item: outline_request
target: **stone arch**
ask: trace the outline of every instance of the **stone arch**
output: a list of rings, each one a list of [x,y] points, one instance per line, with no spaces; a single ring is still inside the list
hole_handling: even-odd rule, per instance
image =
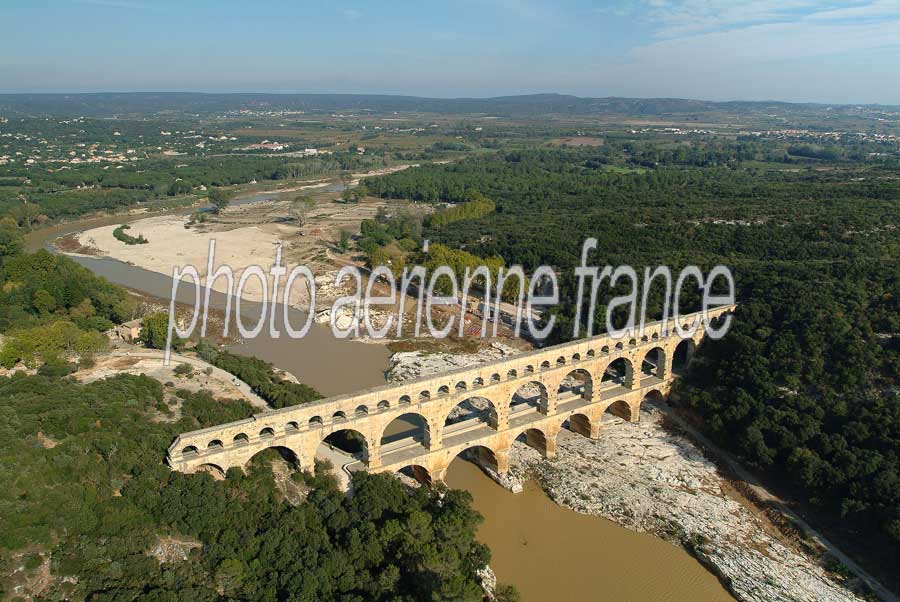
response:
[[[462,422],[467,422],[474,419],[487,425],[496,430],[498,427],[498,413],[495,404],[488,398],[481,396],[473,396],[461,401],[450,409],[447,414],[444,421],[444,425],[445,431],[448,426]]]
[[[299,423],[295,421],[289,421],[289,422],[285,424],[284,428],[285,432],[293,432],[299,430]]]
[[[275,435],[273,427],[266,427],[261,429],[258,435],[260,439],[261,438],[273,438]]]
[[[420,401],[425,401],[429,399],[430,399],[431,395],[430,391],[426,390],[424,390],[419,393],[419,397]]]
[[[541,362],[540,367],[541,370],[549,370],[551,366],[549,360],[544,360],[546,361]]]
[[[496,472],[500,472],[499,458],[496,452],[485,445],[476,444],[461,450],[451,459],[448,465],[458,458],[472,462],[484,468],[490,469]]]
[[[456,392],[464,391],[468,389],[468,385],[464,381],[460,381],[456,383],[455,387],[454,387]]]
[[[518,377],[518,373],[516,369],[510,369],[507,373],[507,380],[513,380],[517,378]]]
[[[601,375],[601,383],[606,385],[613,383],[630,388],[633,381],[634,372],[631,360],[625,357],[620,357],[608,363]]]
[[[218,439],[214,439],[207,444],[207,449],[221,449],[224,447],[222,441]]]
[[[447,395],[449,395],[450,391],[450,389],[448,385],[443,385],[438,388],[438,394],[442,396]]]
[[[530,381],[521,385],[516,391],[511,398],[509,404],[510,413],[517,411],[525,411],[528,406],[544,413],[548,412],[549,402],[548,392],[545,385],[538,381]]]
[[[605,410],[604,415],[612,415],[623,419],[627,421],[632,421],[633,419],[632,410],[629,404],[623,399],[619,399],[609,404]]]
[[[665,403],[665,397],[662,392],[658,389],[652,389],[645,394],[641,402],[642,403],[645,401],[649,400],[653,402],[661,403]]]
[[[245,445],[249,443],[249,438],[247,434],[243,433],[239,433],[233,437],[232,442],[233,445]]]
[[[342,422],[347,420],[346,412],[342,411],[336,411],[332,416],[332,422]]]
[[[615,344],[615,349],[620,350],[624,349],[624,345],[621,341]]]
[[[533,365],[527,365],[524,370],[525,375],[526,374],[532,374],[536,371],[535,370]]]
[[[189,445],[185,447],[181,450],[182,456],[190,456],[199,454],[198,448],[194,445]]]
[[[380,411],[388,410],[390,408],[390,404],[388,400],[380,400],[377,405],[377,409]]]
[[[610,347],[607,345],[606,345],[601,348],[601,353],[605,355],[608,355],[610,352]]]
[[[356,417],[362,417],[368,415],[369,411],[367,406],[365,405],[360,405],[358,406],[357,406],[354,413]]]
[[[545,431],[540,428],[532,427],[524,430],[516,437],[515,441],[524,443],[537,451],[546,457],[550,454],[552,445]]]
[[[593,399],[593,379],[591,373],[584,369],[574,369],[569,372],[560,382],[557,392],[557,399],[560,401],[572,401],[572,399],[565,399],[576,393],[582,399],[589,402]]]
[[[410,438],[426,449],[430,448],[433,430],[427,418],[418,412],[409,412],[393,418],[383,429],[379,441],[383,453],[389,453],[395,447],[401,447]]]
[[[208,473],[212,475],[214,479],[219,480],[225,480],[226,474],[222,467],[216,464],[210,463],[204,463],[196,468],[195,471],[199,473],[204,472]]]
[[[637,345],[637,341],[635,338],[631,338],[628,343],[629,346],[633,346],[632,347]]]
[[[581,361],[581,357],[580,353],[576,353],[572,355],[571,360],[573,363]]]
[[[308,424],[308,428],[315,428],[323,426],[324,422],[321,416],[314,416],[309,419]]]
[[[430,487],[433,483],[431,475],[427,469],[420,465],[413,464],[403,467],[396,472],[413,479],[423,486]]]
[[[269,455],[276,454],[281,456],[285,461],[298,467],[300,466],[299,458],[296,452],[287,446],[278,445],[274,445],[259,450],[249,457],[244,464],[245,469],[262,455]]]
[[[661,346],[657,346],[645,352],[641,361],[641,371],[642,375],[646,375],[655,376],[662,379],[666,378],[666,362],[667,360],[665,351]]]
[[[675,347],[672,354],[672,370],[676,373],[683,374],[692,361],[697,346],[695,341],[690,338],[684,338]]]
[[[491,384],[495,384],[500,382],[501,381],[501,377],[499,373],[495,373],[491,375],[490,380]]]
[[[473,381],[473,388],[475,388],[484,386],[484,379],[481,377],[476,377]]]
[[[411,403],[411,399],[409,395],[404,395],[400,397],[398,401],[400,406],[405,405],[410,405]]]
[[[594,423],[588,414],[582,413],[575,413],[571,415],[561,423],[561,427],[566,428],[571,431],[591,439],[594,435],[592,426]]]
[[[596,355],[596,353],[594,349],[589,349],[586,354],[588,358],[594,358]]]
[[[556,366],[558,367],[566,365],[566,360],[564,356],[559,356],[556,360]]]
[[[344,428],[332,432],[322,438],[322,442],[334,449],[340,450],[354,458],[368,464],[371,446],[367,437],[361,432],[355,429],[349,428]],[[335,469],[340,469],[340,466],[334,466]]]

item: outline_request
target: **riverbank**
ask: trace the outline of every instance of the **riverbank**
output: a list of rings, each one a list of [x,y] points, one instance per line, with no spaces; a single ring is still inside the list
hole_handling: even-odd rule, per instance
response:
[[[518,441],[511,449],[508,485],[519,485],[534,478],[554,502],[579,513],[605,518],[634,531],[651,534],[688,549],[712,571],[738,600],[760,602],[806,600],[829,601],[861,600],[856,594],[821,566],[822,558],[815,550],[805,549],[780,532],[758,508],[740,494],[693,442],[666,427],[660,411],[647,405],[639,423],[630,423],[611,416],[604,423],[599,440],[592,440],[563,429],[558,436],[556,460],[546,460],[534,449]],[[394,355],[390,374],[400,380],[494,359],[498,349],[469,356],[457,357]]]

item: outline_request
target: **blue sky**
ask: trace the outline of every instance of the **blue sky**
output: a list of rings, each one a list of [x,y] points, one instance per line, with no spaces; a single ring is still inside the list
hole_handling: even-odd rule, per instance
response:
[[[355,92],[450,97],[556,92],[593,96],[677,97],[722,100],[738,99],[900,104],[900,0],[817,2],[802,0],[625,0],[601,3],[578,0],[395,0],[363,1],[105,0],[0,0],[0,92],[172,91]]]

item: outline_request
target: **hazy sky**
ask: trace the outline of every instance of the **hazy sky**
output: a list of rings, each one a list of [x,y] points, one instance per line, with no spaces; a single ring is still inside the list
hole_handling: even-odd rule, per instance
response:
[[[821,2],[801,0],[625,0],[601,3],[578,0],[380,0],[376,1],[94,0],[0,0],[0,92],[166,91],[357,92],[449,97],[554,92],[591,96],[683,97],[705,99],[774,99],[796,101],[900,103],[900,0]]]

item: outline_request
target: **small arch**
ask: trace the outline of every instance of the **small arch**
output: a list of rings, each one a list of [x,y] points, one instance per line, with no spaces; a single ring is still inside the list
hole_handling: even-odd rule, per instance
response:
[[[299,425],[298,423],[294,421],[290,421],[285,425],[284,430],[287,432],[291,432],[299,430]]]
[[[535,370],[533,365],[527,365],[524,370],[525,375],[526,374],[532,374],[536,371]]]
[[[658,340],[659,338],[659,333],[655,332],[651,335],[651,339],[654,340]]]
[[[438,390],[438,394],[441,395],[449,395],[450,391],[450,389],[448,385],[442,385]]]
[[[207,449],[219,449],[223,448],[223,444],[221,440],[216,439],[209,442],[207,446]]]
[[[572,357],[572,361],[573,363],[578,362],[581,360],[581,356],[579,353],[575,353]]]
[[[501,380],[501,375],[497,373],[493,373],[489,381],[493,384],[499,383]]]
[[[390,408],[390,403],[386,400],[381,400],[377,405],[377,410],[382,411],[386,410]]]
[[[464,381],[459,381],[455,386],[455,391],[459,392],[467,390],[468,386],[467,385]]]
[[[540,365],[541,370],[546,370],[550,369],[550,362],[546,360],[545,359]]]
[[[309,419],[308,424],[308,428],[314,428],[323,426],[323,420],[321,416],[314,416]]]
[[[332,422],[339,422],[346,421],[347,419],[346,413],[342,411],[336,411],[332,416]]]
[[[620,341],[621,342],[616,343],[615,347],[617,350],[621,350],[624,348],[624,344]]]
[[[259,438],[270,438],[274,437],[275,433],[273,428],[269,427],[264,427],[259,433]]]
[[[595,350],[593,349],[591,349],[587,351],[586,356],[589,358],[594,358],[596,354]]]
[[[609,355],[610,351],[610,347],[607,345],[606,345],[602,347],[601,352],[601,353],[605,355]]]
[[[239,433],[233,437],[232,441],[233,445],[245,445],[249,443],[249,438],[247,434],[243,433]]]
[[[641,338],[641,341],[644,342],[648,342],[649,340],[648,336],[647,335],[643,335]]]
[[[355,416],[358,417],[364,416],[368,415],[368,407],[365,405],[360,405],[356,407],[355,412]]]
[[[480,387],[484,386],[484,381],[482,377],[476,377],[473,381],[473,388]]]
[[[556,365],[557,367],[564,366],[566,363],[565,357],[561,356],[559,357],[558,357],[556,361]]]
[[[637,344],[637,343],[636,339],[633,338],[629,340],[629,346],[636,346]]]
[[[431,395],[430,391],[426,390],[424,390],[419,393],[419,397],[420,401],[424,401],[430,399]]]
[[[513,380],[518,377],[518,375],[517,370],[513,369],[512,369],[507,372],[507,380]]]
[[[406,395],[404,395],[399,398],[399,405],[409,405],[411,404],[411,400],[410,396]]]
[[[181,452],[183,456],[188,455],[196,455],[199,453],[197,447],[193,445],[190,445],[183,448]]]

